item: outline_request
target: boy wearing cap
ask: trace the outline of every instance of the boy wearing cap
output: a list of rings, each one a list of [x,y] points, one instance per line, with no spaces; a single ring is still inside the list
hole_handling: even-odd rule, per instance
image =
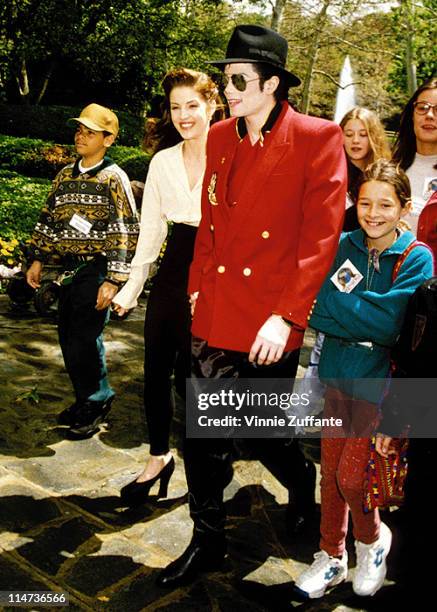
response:
[[[288,42],[275,31],[256,25],[236,26],[229,42],[225,59],[212,63],[223,68],[225,92],[232,118],[213,125],[209,131],[202,201],[202,218],[197,235],[188,288],[193,311],[192,340],[193,376],[199,378],[294,378],[298,363],[299,351],[313,302],[334,258],[341,229],[346,191],[346,171],[341,130],[334,123],[294,113],[287,100],[288,88],[300,84],[299,79],[285,69]],[[190,513],[194,524],[193,538],[186,551],[159,574],[158,583],[163,586],[174,587],[194,579],[198,573],[219,568],[226,554],[224,488],[228,482],[232,457],[232,439],[187,438],[184,455],[189,494]],[[289,477],[289,489],[306,501],[298,511],[305,513],[307,501],[314,503],[314,487],[296,443],[271,439],[261,441],[261,458],[271,470],[269,461]]]
[[[119,126],[117,116],[109,109],[94,103],[84,108],[79,116],[70,120],[76,122],[75,147],[80,157],[75,162],[64,167],[55,178],[50,192],[32,236],[30,247],[30,266],[27,272],[27,281],[34,289],[40,286],[43,264],[54,255],[59,256],[63,267],[58,308],[58,334],[66,369],[74,386],[75,402],[58,415],[58,423],[69,426],[70,438],[81,438],[93,435],[109,412],[114,393],[108,381],[103,340],[103,330],[108,318],[108,307],[122,284],[128,279],[131,260],[134,254],[138,232],[138,221],[135,203],[127,175],[106,154],[118,134]]]

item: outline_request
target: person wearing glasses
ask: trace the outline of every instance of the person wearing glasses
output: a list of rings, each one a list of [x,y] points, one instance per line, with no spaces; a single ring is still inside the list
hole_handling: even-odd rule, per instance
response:
[[[335,123],[302,115],[292,109],[287,100],[289,87],[300,85],[300,79],[286,69],[287,41],[275,31],[257,25],[240,25],[235,28],[228,45],[225,59],[210,62],[223,70],[224,92],[232,117],[211,127],[207,144],[207,158],[202,197],[202,216],[196,239],[188,286],[193,314],[192,333],[192,377],[197,378],[295,378],[300,350],[313,302],[334,258],[343,220],[347,181],[342,131]],[[157,584],[171,588],[194,579],[199,572],[219,569],[226,555],[224,489],[230,478],[233,447],[231,439],[204,439],[187,437],[184,456],[189,493],[190,514],[194,524],[193,537],[186,551],[160,573]],[[289,475],[291,489],[305,490],[305,461],[296,443],[270,439],[258,440],[263,463],[282,454],[281,470]]]
[[[436,226],[437,206],[435,211],[431,211],[426,205],[430,198],[429,187],[433,180],[437,179],[437,76],[421,85],[406,104],[401,116],[399,129],[393,152],[393,158],[406,172],[411,184],[413,208],[411,212],[405,219],[410,225],[413,232],[417,234],[419,240],[435,245],[435,254],[437,245],[437,231]]]
[[[437,75],[420,86],[407,103],[402,113],[397,137],[394,148],[393,157],[406,172],[411,184],[412,198],[412,214],[405,217],[419,240],[429,245],[433,251],[435,266],[437,261],[437,196],[435,192],[430,193],[430,186],[437,177]],[[434,473],[437,468],[437,441],[430,431],[430,438],[411,437],[407,453],[408,468],[403,515],[405,519],[404,570],[410,584],[414,584],[416,579],[423,581],[423,564],[411,565],[411,559],[428,544],[430,531],[434,523],[434,514],[428,502],[429,474]],[[414,331],[411,331],[412,343],[412,356],[423,339],[435,323],[428,312],[413,311]],[[428,377],[427,365],[418,368],[417,359],[413,374],[409,368],[407,376],[418,377],[417,369],[421,370],[420,377]],[[381,433],[387,434],[380,444],[388,445],[391,432],[382,427]],[[435,311],[435,302],[430,299],[428,303],[429,312]],[[383,415],[387,409],[383,405]],[[414,301],[410,306],[414,308]]]

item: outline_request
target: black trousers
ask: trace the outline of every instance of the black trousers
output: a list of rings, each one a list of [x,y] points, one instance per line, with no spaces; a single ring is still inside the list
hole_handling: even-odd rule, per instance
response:
[[[108,309],[99,311],[95,308],[98,290],[106,275],[106,258],[96,257],[96,259],[86,265],[77,272],[70,284],[61,286],[58,309],[58,335],[66,369],[71,379],[75,394],[77,403],[83,403],[87,401],[104,402],[115,395],[109,384],[107,372],[103,339],[103,331],[108,319]]]
[[[194,523],[194,534],[195,538],[220,539],[224,537],[224,526],[226,515],[223,499],[224,489],[232,478],[232,462],[234,454],[234,444],[232,439],[211,439],[187,438],[185,442],[184,459],[189,492],[190,515]],[[199,378],[295,378],[299,357],[299,350],[286,353],[278,363],[267,366],[256,366],[248,362],[247,353],[209,347],[207,342],[198,338],[192,338],[192,376]],[[312,498],[313,480],[307,477],[308,464],[296,441],[273,438],[245,440],[255,457],[259,459],[288,490],[295,499],[297,509],[304,513],[307,500]]]
[[[144,336],[146,350],[144,368],[144,408],[148,429],[151,455],[159,455],[167,453],[169,449],[170,428],[173,415],[173,406],[171,386],[171,377],[174,373],[175,388],[179,395],[184,399],[186,394],[186,380],[190,375],[191,360],[190,333],[191,320],[189,303],[186,295],[179,296],[169,295],[167,291],[158,287],[152,289],[149,297],[146,314]]]
[[[174,373],[175,390],[184,399],[186,394],[185,380],[190,376],[191,362],[191,318],[187,290],[189,266],[193,255],[194,242],[197,228],[180,223],[173,224],[171,235],[168,239],[164,257],[161,263],[150,293],[147,306],[144,331],[145,349],[144,376],[144,405],[150,445],[150,454],[159,455],[167,453],[169,449],[169,440],[173,409],[171,386],[171,378]]]

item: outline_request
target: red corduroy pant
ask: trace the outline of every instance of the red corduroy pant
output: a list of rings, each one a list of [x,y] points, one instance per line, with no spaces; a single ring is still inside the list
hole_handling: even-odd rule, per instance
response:
[[[325,397],[325,407],[323,416],[342,419],[343,427],[349,437],[339,437],[339,429],[327,427],[322,430],[321,451],[321,536],[320,547],[330,555],[341,556],[345,549],[349,512],[352,517],[354,538],[366,544],[374,543],[379,537],[380,520],[378,510],[363,513],[363,484],[370,451],[370,437],[378,425],[378,410],[376,405],[362,400],[354,400],[336,389],[328,388]]]

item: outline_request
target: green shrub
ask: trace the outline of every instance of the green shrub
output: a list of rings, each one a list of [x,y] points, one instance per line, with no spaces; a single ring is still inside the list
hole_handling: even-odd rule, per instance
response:
[[[137,180],[145,183],[148,167],[150,162],[151,156],[140,149],[134,149],[133,147],[113,146],[109,152],[110,157],[126,172],[130,180]]]
[[[73,146],[63,145],[57,145],[41,140],[26,138],[18,138],[10,136],[0,136],[0,163],[4,169],[8,169],[32,177],[40,177],[52,179],[61,168],[75,159],[74,150]]]
[[[43,179],[28,178],[13,172],[0,170],[0,236],[3,241],[8,241],[11,246],[18,247],[15,241],[24,242],[29,238],[38,218],[40,210],[46,200],[50,187],[50,181]],[[11,264],[10,259],[17,264],[19,250],[16,248],[12,250],[3,244],[5,251],[11,250],[11,257],[3,253],[6,258],[6,263]]]
[[[0,123],[3,133],[9,135],[41,139],[66,144],[73,143],[74,124],[68,123],[68,119],[79,116],[81,109],[76,107],[53,106],[10,105],[0,104]],[[144,135],[144,118],[121,111],[116,111],[120,124],[120,131],[117,141],[122,145],[135,147],[140,145]]]
[[[60,145],[38,139],[22,138],[0,135],[0,164],[2,168],[32,177],[40,177],[52,180],[62,167],[75,160],[76,156],[72,145]],[[138,148],[113,145],[109,152],[110,157],[126,172],[131,180],[139,180],[145,182],[150,156]]]

